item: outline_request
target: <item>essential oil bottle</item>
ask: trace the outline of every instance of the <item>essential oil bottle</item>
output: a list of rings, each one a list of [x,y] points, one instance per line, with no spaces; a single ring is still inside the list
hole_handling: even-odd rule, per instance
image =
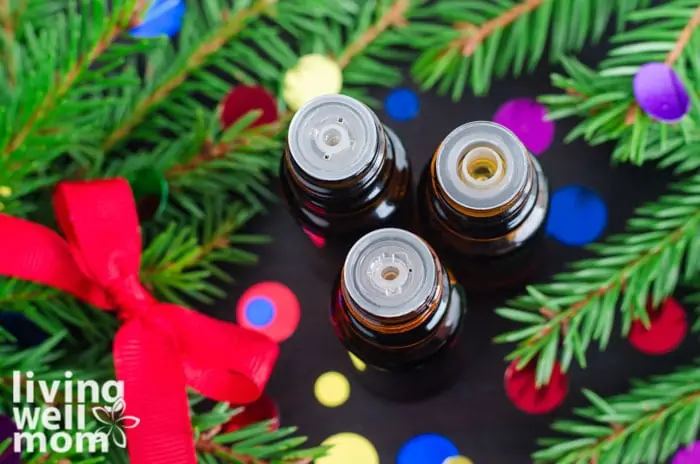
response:
[[[331,321],[341,342],[350,353],[360,381],[372,391],[387,398],[402,401],[419,400],[451,386],[461,368],[455,343],[463,324],[466,308],[464,293],[432,249],[425,241],[413,233],[398,228],[382,228],[369,233],[356,242],[348,254],[332,294],[331,309]]]
[[[307,235],[319,246],[336,248],[341,260],[355,241],[364,234],[382,226],[408,227],[412,216],[411,170],[405,149],[396,134],[382,124],[374,112],[360,101],[344,95],[325,95],[314,99],[301,108],[294,116],[290,125],[286,149],[281,164],[281,177],[283,196],[291,213]]]
[[[493,290],[522,282],[534,268],[541,250],[538,245],[543,237],[550,199],[548,182],[539,164],[516,135],[503,126],[492,122],[478,121],[465,124],[452,131],[441,143],[428,166],[422,174],[418,187],[417,202],[421,232],[468,291]]]

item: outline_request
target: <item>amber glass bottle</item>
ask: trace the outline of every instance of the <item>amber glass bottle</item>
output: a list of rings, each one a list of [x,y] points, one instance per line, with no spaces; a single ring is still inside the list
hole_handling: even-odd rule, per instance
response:
[[[359,379],[372,391],[390,399],[407,401],[421,399],[450,386],[461,369],[455,344],[462,325],[466,309],[464,294],[428,244],[421,238],[405,230],[393,228],[383,228],[367,234],[354,244],[347,256],[332,294],[331,307],[331,321],[342,344],[353,356]]]
[[[296,113],[290,124],[287,147],[281,163],[281,176],[283,196],[290,211],[307,235],[338,250],[343,258],[352,244],[366,232],[385,226],[408,227],[412,212],[411,173],[406,151],[397,136],[382,124],[369,108],[357,100],[343,95],[327,95],[313,99]]]
[[[420,178],[417,201],[422,234],[468,291],[488,290],[521,283],[534,268],[541,250],[539,243],[544,234],[545,224],[549,208],[549,190],[547,180],[538,162],[511,131],[496,123],[479,121],[465,124],[452,131],[442,142]]]

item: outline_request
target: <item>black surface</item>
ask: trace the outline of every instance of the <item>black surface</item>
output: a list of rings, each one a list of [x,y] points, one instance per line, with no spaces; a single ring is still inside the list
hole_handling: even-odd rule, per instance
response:
[[[334,433],[355,432],[367,437],[378,449],[382,464],[395,463],[396,452],[405,441],[420,433],[434,432],[448,437],[476,464],[518,464],[530,462],[529,455],[535,448],[535,439],[549,434],[548,424],[555,418],[569,415],[572,407],[585,404],[580,388],[586,387],[605,395],[627,391],[630,379],[671,371],[673,367],[689,360],[698,347],[688,337],[679,350],[665,356],[651,357],[635,351],[624,339],[614,338],[606,353],[588,352],[589,367],[585,372],[575,366],[570,371],[571,390],[563,406],[551,414],[531,417],[515,409],[506,397],[503,389],[504,357],[513,346],[492,344],[492,338],[508,329],[509,323],[492,312],[508,295],[504,293],[470,298],[462,349],[467,360],[459,383],[448,392],[420,403],[404,405],[386,402],[369,394],[352,377],[352,368],[347,354],[336,338],[328,320],[328,302],[332,281],[338,270],[306,237],[280,203],[265,216],[254,222],[249,231],[267,233],[276,238],[273,244],[253,250],[260,254],[261,263],[253,268],[235,270],[236,286],[230,289],[230,298],[216,307],[217,316],[233,319],[237,299],[248,286],[260,281],[278,281],[286,284],[298,295],[302,308],[301,323],[295,335],[283,344],[279,361],[267,392],[280,406],[282,425],[296,425],[316,444]],[[652,167],[610,166],[610,147],[589,147],[583,141],[564,146],[562,139],[573,125],[557,122],[556,140],[549,150],[538,158],[550,180],[553,190],[569,184],[583,184],[597,191],[607,203],[609,216],[605,234],[619,232],[635,207],[658,196],[671,176]],[[459,124],[476,119],[490,120],[499,105],[511,98],[538,95],[550,91],[547,68],[536,75],[496,82],[488,98],[465,97],[458,103],[430,94],[420,94],[421,108],[418,118],[405,123],[393,123],[382,110],[378,112],[380,118],[397,132],[408,148],[416,179],[443,137]],[[350,400],[338,408],[327,408],[317,402],[312,391],[316,377],[329,370],[339,370],[350,377],[352,388]],[[547,239],[545,246],[548,258],[532,281],[544,281],[553,273],[564,269],[566,262],[586,256],[588,252]],[[375,94],[382,99],[386,90]]]

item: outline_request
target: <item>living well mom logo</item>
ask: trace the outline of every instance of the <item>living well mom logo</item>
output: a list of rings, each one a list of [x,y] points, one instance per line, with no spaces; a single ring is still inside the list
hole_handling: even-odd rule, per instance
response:
[[[19,452],[66,452],[70,450],[92,453],[107,453],[111,447],[125,448],[127,443],[124,430],[136,427],[141,421],[137,418],[126,414],[126,404],[123,399],[124,391],[123,382],[113,380],[100,384],[93,380],[73,380],[72,372],[65,372],[64,380],[34,380],[34,372],[23,373],[16,370],[13,374],[13,418],[19,431],[14,435],[14,451]],[[97,428],[92,419],[97,420]]]

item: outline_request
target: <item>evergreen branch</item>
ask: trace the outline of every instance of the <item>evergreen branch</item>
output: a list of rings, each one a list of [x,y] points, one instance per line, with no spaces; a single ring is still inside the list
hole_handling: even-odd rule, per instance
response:
[[[695,364],[666,375],[653,377],[650,381],[635,384],[629,393],[606,400],[590,391],[583,391],[591,405],[576,411],[577,420],[560,420],[554,423],[553,429],[566,435],[540,442],[542,449],[531,456],[538,463],[575,464],[586,462],[602,464],[652,464],[666,461],[681,446],[696,440],[700,423],[700,360]]]
[[[2,312],[22,314],[40,329],[47,334],[62,332],[69,327],[80,328],[80,338],[92,343],[98,343],[110,338],[116,327],[116,322],[113,316],[101,310],[80,303],[71,296],[58,290],[22,280],[0,278],[0,306]]]
[[[146,287],[170,301],[179,304],[185,304],[184,297],[200,302],[209,303],[216,297],[222,297],[226,294],[211,281],[211,277],[229,283],[233,279],[218,266],[225,264],[249,265],[257,263],[257,256],[234,245],[262,244],[269,240],[265,237],[242,235],[237,233],[257,211],[239,203],[231,205],[224,197],[207,201],[204,218],[191,225],[192,220],[185,215],[177,222],[173,222],[163,231],[156,236],[144,252],[141,279]]]
[[[656,307],[675,290],[678,281],[692,278],[700,267],[700,173],[671,186],[671,192],[638,209],[635,217],[628,221],[626,233],[610,237],[603,243],[589,246],[598,256],[576,262],[571,266],[572,270],[555,276],[552,283],[528,287],[528,294],[508,302],[507,306],[496,310],[501,316],[526,326],[501,335],[495,339],[499,342],[517,343],[517,348],[508,355],[509,360],[519,359],[521,366],[536,358],[537,362],[537,385],[548,383],[556,359],[560,358],[563,370],[567,370],[574,356],[582,367],[586,365],[585,352],[593,340],[598,340],[601,351],[606,347],[612,333],[617,305],[622,313],[622,335],[627,334],[633,321],[638,318],[648,325],[647,302]]]
[[[274,431],[270,430],[271,421],[264,421],[231,433],[220,435],[220,426],[215,427],[206,433],[200,435],[196,442],[196,449],[203,454],[208,454],[228,462],[240,464],[309,464],[314,460],[326,454],[328,447],[319,447],[304,449],[299,448],[307,439],[303,437],[291,436],[297,431],[296,427],[285,427]]]
[[[166,69],[151,68],[149,72],[156,81],[145,89],[143,93],[138,96],[139,101],[131,110],[106,137],[102,145],[103,150],[108,151],[128,136],[151,113],[185,83],[188,78],[208,64],[210,59],[225,45],[241,32],[253,19],[257,18],[278,0],[255,0],[250,6],[236,10],[232,7],[221,12],[221,20],[217,26],[194,45],[189,47],[173,62],[162,62],[164,51],[158,50],[161,61]],[[189,37],[183,42],[187,43],[193,37]],[[194,18],[192,24],[201,18]],[[189,29],[183,26],[185,34]],[[154,76],[157,72],[161,76]],[[171,48],[168,43],[167,49]]]
[[[411,4],[411,0],[394,0],[390,6],[379,17],[375,23],[362,32],[346,46],[342,53],[337,59],[338,64],[342,69],[346,68],[353,58],[360,54],[366,49],[384,32],[392,26],[406,26],[406,15]]]
[[[571,52],[583,49],[587,42],[596,42],[600,40],[613,16],[617,15],[617,28],[622,28],[627,13],[648,5],[650,0],[612,0],[604,2],[595,2],[560,0],[524,0],[520,2],[505,0],[494,3],[490,0],[476,0],[465,3],[460,0],[445,0],[423,8],[419,15],[426,21],[415,28],[411,46],[421,51],[421,56],[413,65],[412,72],[425,89],[436,87],[440,94],[450,93],[455,101],[461,98],[468,83],[475,95],[483,95],[489,90],[493,77],[502,77],[511,72],[515,75],[533,71],[544,55],[545,47],[549,46],[549,60],[557,61]]]
[[[544,96],[539,99],[550,107],[549,118],[555,120],[576,115],[584,119],[565,138],[566,143],[581,137],[593,146],[612,141],[618,142],[612,158],[616,161],[629,161],[635,164],[641,164],[649,159],[646,155],[645,148],[648,139],[664,138],[675,132],[689,138],[691,132],[695,131],[700,120],[700,99],[690,83],[700,78],[700,70],[694,58],[700,50],[700,35],[697,27],[700,21],[700,9],[693,0],[672,0],[662,5],[638,10],[628,15],[629,21],[640,27],[615,35],[612,40],[618,46],[609,52],[607,57],[595,70],[572,58],[562,59],[565,75],[552,74],[553,85],[563,90],[565,94]],[[635,75],[641,66],[650,62],[663,62],[674,67],[690,92],[691,113],[678,124],[670,127],[656,121],[641,111],[635,99],[632,84]]]
[[[60,102],[73,87],[82,75],[96,60],[117,38],[128,27],[135,22],[145,3],[143,0],[129,2],[131,6],[123,9],[119,15],[114,15],[113,19],[93,43],[62,75],[58,77],[56,85],[45,95],[22,125],[12,135],[3,146],[2,155],[6,157],[21,147],[46,115],[51,113],[60,103]]]

